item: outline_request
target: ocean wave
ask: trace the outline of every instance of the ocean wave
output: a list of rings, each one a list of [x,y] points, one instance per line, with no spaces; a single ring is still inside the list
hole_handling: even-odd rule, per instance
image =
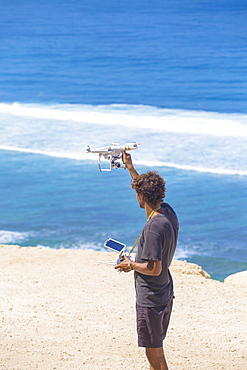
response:
[[[197,166],[178,164],[170,162],[157,161],[153,160],[154,161],[140,160],[136,160],[135,165],[146,167],[153,167],[151,168],[160,167],[165,167],[177,169],[187,171],[194,171],[204,173],[209,173],[222,175],[226,175],[247,176],[247,171],[243,170],[238,170],[219,168],[210,168]],[[25,148],[21,148],[15,147],[10,146],[0,145],[0,150],[13,151],[24,153],[34,154],[60,158],[72,159],[80,161],[98,161],[98,156],[96,155],[93,157],[89,157],[87,153],[83,154],[56,152],[50,152],[44,151]]]
[[[193,257],[193,253],[187,250],[185,250],[181,248],[177,248],[175,252],[174,258],[177,259],[183,260],[191,257],[192,255]]]
[[[148,161],[140,163],[141,162],[136,161],[135,163],[150,167],[166,167],[188,171],[194,171],[204,173],[208,173],[224,175],[230,175],[247,176],[247,171],[241,170],[235,170],[219,168],[213,168],[201,167],[189,165],[185,165],[166,162],[156,161],[148,162]]]
[[[79,160],[84,160],[88,159],[88,156],[85,154],[76,154],[59,152],[49,151],[36,150],[34,149],[17,147],[4,145],[0,145],[0,150],[13,151],[24,153],[35,154],[48,156],[60,158],[74,159]]]
[[[246,134],[247,126],[244,120],[247,116],[200,112],[191,112],[160,109],[155,107],[122,105],[103,106],[63,105],[49,106],[41,105],[37,106],[17,103],[13,104],[7,104],[1,103],[0,110],[1,150],[13,151],[38,155],[92,162],[98,161],[98,154],[87,154],[85,149],[88,144],[93,148],[108,145],[113,141],[123,144],[132,140],[143,143],[138,150],[132,152],[134,163],[141,166],[152,167],[168,167],[186,171],[193,171],[213,174],[247,176],[246,153],[247,138]],[[187,132],[189,117],[193,117],[194,132],[207,132],[211,135]],[[125,128],[116,122],[132,127]],[[216,131],[221,126],[221,136]]]
[[[58,244],[53,245],[52,247],[50,246],[38,244],[36,247],[47,249],[63,249],[80,250],[99,251],[106,251],[106,249],[101,244],[93,242],[81,242],[75,241],[73,242],[62,242]]]
[[[0,243],[4,244],[5,243],[17,243],[21,242],[29,237],[29,233],[25,232],[17,232],[4,230],[0,230]]]
[[[247,137],[247,115],[235,114],[227,114],[211,112],[196,111],[176,110],[166,109],[148,106],[120,105],[97,106],[60,104],[54,105],[39,105],[14,103],[12,104],[0,103],[0,113],[6,113],[21,117],[33,117],[43,119],[89,123],[101,125],[121,125],[127,127],[133,127],[145,129],[154,129],[166,132],[190,133],[197,134],[219,136],[236,136]]]

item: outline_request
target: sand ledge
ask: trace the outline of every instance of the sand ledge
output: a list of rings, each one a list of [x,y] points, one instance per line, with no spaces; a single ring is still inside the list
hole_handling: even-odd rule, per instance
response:
[[[0,251],[1,296],[0,321],[0,329],[3,339],[0,344],[0,368],[9,370],[52,369],[103,369],[148,369],[143,350],[136,345],[133,274],[118,274],[111,266],[97,263],[99,260],[112,261],[112,253],[103,252],[60,250],[13,246],[1,246]],[[164,347],[171,370],[209,369],[216,370],[245,369],[247,348],[245,337],[247,331],[246,316],[246,285],[240,284],[231,285],[214,280],[197,265],[175,260],[171,269],[175,284],[175,292],[174,309],[168,334]]]

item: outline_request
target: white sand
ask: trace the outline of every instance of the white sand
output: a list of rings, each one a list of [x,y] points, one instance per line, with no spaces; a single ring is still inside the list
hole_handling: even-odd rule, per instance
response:
[[[0,294],[1,298],[0,311],[0,370],[30,370],[39,369],[46,370],[115,369],[144,370],[149,368],[143,349],[137,347],[135,323],[135,301],[133,279],[133,273],[117,273],[112,266],[97,263],[98,260],[112,260],[115,255],[111,253],[101,252],[41,249],[37,248],[22,248],[15,246],[1,246],[0,251]],[[242,282],[232,284],[218,282],[204,276],[202,270],[196,265],[174,260],[171,270],[174,278],[176,299],[168,334],[164,346],[170,370],[189,370],[193,369],[208,370],[247,370],[247,293],[247,285]]]

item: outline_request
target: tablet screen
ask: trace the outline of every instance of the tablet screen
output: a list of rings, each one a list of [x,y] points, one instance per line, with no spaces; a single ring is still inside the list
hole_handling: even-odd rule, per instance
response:
[[[115,240],[110,238],[110,239],[107,240],[104,245],[105,247],[110,249],[116,252],[120,253],[125,249],[126,245]]]

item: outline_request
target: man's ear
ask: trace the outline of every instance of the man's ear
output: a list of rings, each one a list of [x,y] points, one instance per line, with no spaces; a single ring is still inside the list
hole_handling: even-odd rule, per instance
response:
[[[143,194],[136,192],[136,196],[139,201],[144,201],[144,197]]]
[[[140,197],[141,201],[146,202],[145,198],[143,194],[140,194]]]

